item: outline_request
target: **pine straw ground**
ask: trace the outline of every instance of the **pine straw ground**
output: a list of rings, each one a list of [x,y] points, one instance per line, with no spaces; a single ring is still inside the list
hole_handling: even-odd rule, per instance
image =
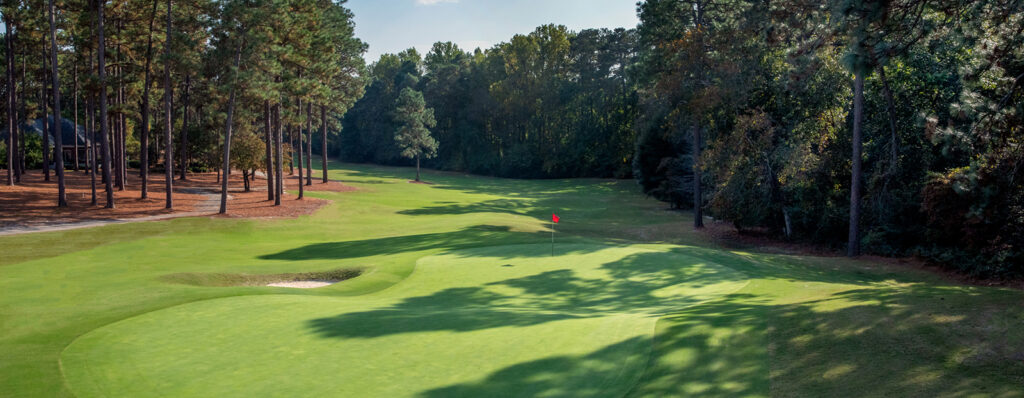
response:
[[[51,182],[45,182],[41,170],[29,170],[15,187],[0,184],[0,228],[63,224],[76,222],[134,218],[175,214],[191,215],[208,213],[215,214],[219,209],[220,184],[215,173],[190,173],[185,181],[176,178],[174,182],[173,211],[165,208],[164,173],[150,173],[147,199],[140,199],[141,180],[137,168],[128,171],[127,183],[124,191],[115,191],[115,209],[106,209],[102,180],[97,177],[97,206],[91,206],[91,177],[85,172],[68,170],[65,174],[68,208],[57,208],[57,189],[56,176],[51,173]],[[286,191],[281,206],[274,206],[272,201],[267,200],[266,181],[262,176],[251,183],[251,192],[244,192],[241,173],[234,172],[229,182],[228,217],[294,217],[311,213],[329,202],[319,199],[307,197],[297,201],[298,176],[286,176]],[[325,184],[314,174],[312,185],[303,187],[309,191],[347,192],[356,189],[333,180]],[[0,176],[6,176],[6,170],[0,169]]]

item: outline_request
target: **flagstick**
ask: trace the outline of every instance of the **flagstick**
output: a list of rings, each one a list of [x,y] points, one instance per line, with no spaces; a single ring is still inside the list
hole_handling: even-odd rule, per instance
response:
[[[554,257],[554,224],[555,224],[553,220],[551,222],[551,256]]]

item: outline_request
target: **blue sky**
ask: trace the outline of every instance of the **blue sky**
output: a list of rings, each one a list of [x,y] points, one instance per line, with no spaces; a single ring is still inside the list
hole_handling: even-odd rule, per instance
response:
[[[378,0],[349,0],[346,5],[355,13],[356,35],[371,46],[366,55],[368,63],[377,60],[382,53],[393,53],[415,46],[423,55],[436,41],[453,41],[465,50],[470,51],[477,47],[485,48],[510,39],[514,34],[531,32],[537,26],[548,23],[562,24],[573,30],[597,28],[635,27],[638,22],[635,11],[635,0]]]

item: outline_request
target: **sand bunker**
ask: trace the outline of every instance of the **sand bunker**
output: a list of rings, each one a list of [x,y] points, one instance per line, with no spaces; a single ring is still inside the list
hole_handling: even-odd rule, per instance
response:
[[[294,281],[280,282],[270,283],[265,286],[276,287],[299,288],[306,289],[317,288],[332,285],[339,282],[337,281],[313,280],[306,280],[302,281]]]

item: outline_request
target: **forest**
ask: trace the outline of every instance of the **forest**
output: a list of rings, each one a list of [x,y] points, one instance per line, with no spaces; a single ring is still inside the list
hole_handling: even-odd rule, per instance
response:
[[[894,256],[916,255],[978,277],[1015,277],[1024,274],[1024,71],[1024,3],[1017,1],[944,2],[912,0],[887,2],[835,1],[703,1],[647,0],[637,6],[641,23],[636,29],[570,31],[560,25],[546,25],[485,50],[466,51],[451,43],[438,43],[422,57],[415,49],[384,55],[368,67],[366,93],[345,116],[339,154],[349,161],[407,165],[390,136],[397,122],[387,110],[404,87],[420,90],[437,117],[438,156],[426,163],[434,168],[516,178],[604,177],[635,178],[644,192],[677,208],[694,210],[699,228],[705,216],[730,223],[740,230],[830,246],[854,256],[864,253]]]
[[[634,178],[643,192],[673,207],[694,212],[694,228],[701,228],[707,217],[743,231],[842,249],[852,257],[864,254],[918,256],[978,278],[1012,278],[1024,275],[1024,2],[1018,0],[642,0],[637,7],[640,23],[635,29],[570,29],[554,23],[512,37],[488,49],[462,49],[450,42],[436,43],[425,55],[411,49],[366,63],[362,56],[367,46],[355,36],[351,13],[342,2],[328,0],[4,1],[4,142],[7,184],[17,184],[20,172],[41,167],[49,178],[51,164],[90,169],[100,185],[98,203],[114,207],[112,191],[122,188],[128,172],[165,173],[168,186],[191,170],[260,170],[271,176],[267,199],[280,201],[281,177],[293,165],[310,180],[314,155],[325,180],[328,156],[347,161],[423,167],[513,178]],[[86,159],[63,159],[60,134],[27,135],[21,126],[47,114],[84,126],[91,146]],[[65,166],[52,170],[61,185]]]
[[[267,173],[268,199],[279,204],[283,193],[283,169],[293,173],[305,157],[307,182],[312,174],[312,140],[327,141],[328,129],[363,92],[362,57],[366,45],[353,36],[352,11],[333,1],[100,1],[4,1],[2,10],[5,29],[5,142],[3,146],[7,185],[17,184],[27,170],[41,168],[47,182],[52,171],[59,187],[58,206],[65,207],[64,168],[89,172],[93,177],[92,203],[115,208],[114,190],[124,191],[128,172],[140,173],[140,198],[147,199],[148,177],[151,172],[164,173],[166,208],[172,210],[174,178],[187,179],[189,171],[244,171],[247,184],[256,170]],[[75,136],[73,144],[72,159],[64,158],[62,139]],[[228,178],[223,178],[220,213],[226,213]],[[28,134],[26,126],[36,121],[47,134]],[[73,122],[74,133],[60,131],[69,119]],[[327,153],[320,152],[321,168],[327,170]],[[97,200],[97,175],[100,195],[106,198]],[[78,145],[89,147],[82,156]]]

